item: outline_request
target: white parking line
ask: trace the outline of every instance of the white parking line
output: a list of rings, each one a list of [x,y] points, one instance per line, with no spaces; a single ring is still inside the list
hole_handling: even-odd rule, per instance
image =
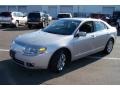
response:
[[[9,49],[0,49],[0,51],[9,51]]]
[[[109,57],[105,57],[93,56],[88,56],[88,58],[95,59],[102,59],[115,60],[120,60],[120,58],[115,58]]]

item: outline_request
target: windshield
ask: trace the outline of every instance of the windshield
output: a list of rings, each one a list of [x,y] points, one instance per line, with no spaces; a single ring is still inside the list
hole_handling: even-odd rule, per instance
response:
[[[68,14],[58,14],[58,18],[69,18],[71,16]]]
[[[56,34],[65,35],[71,35],[79,25],[81,21],[77,20],[59,20],[55,22],[44,29],[42,30],[45,32]]]
[[[31,13],[27,16],[30,18],[40,18],[40,14],[38,13]]]

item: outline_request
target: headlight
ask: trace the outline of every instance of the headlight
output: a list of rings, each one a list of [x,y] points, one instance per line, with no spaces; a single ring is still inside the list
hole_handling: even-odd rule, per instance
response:
[[[46,48],[44,47],[40,48],[39,49],[39,53],[41,53],[41,54],[45,52],[46,50]]]
[[[42,54],[46,52],[46,48],[44,47],[38,48],[26,47],[24,51],[24,55],[31,56],[35,56],[39,54]]]

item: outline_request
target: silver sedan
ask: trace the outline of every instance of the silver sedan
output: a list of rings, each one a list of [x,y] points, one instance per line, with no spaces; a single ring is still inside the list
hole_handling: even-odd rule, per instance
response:
[[[67,65],[72,61],[77,60],[80,58],[102,51],[107,54],[108,54],[112,51],[117,35],[117,29],[111,26],[105,22],[101,20],[97,19],[87,18],[66,18],[64,19],[58,20],[42,30],[38,30],[38,31],[22,35],[20,35],[14,40],[13,41],[10,47],[10,55],[16,63],[24,67],[32,69],[50,69],[50,70],[55,72],[59,72],[63,71],[65,66]]]

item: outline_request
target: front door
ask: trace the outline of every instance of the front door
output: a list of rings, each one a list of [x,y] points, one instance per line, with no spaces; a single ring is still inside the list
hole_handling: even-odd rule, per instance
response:
[[[78,31],[78,32],[82,32],[80,31],[88,33],[85,35],[87,36],[84,36],[74,37],[74,41],[73,39],[74,43],[74,51],[75,59],[86,56],[87,55],[92,52],[92,51],[94,47],[93,48],[94,44],[93,46],[93,39],[94,41],[93,37],[94,33],[93,32],[94,27],[93,26],[93,22],[89,21],[90,22],[86,22],[81,25]]]
[[[94,24],[94,43],[93,41],[94,45],[94,51],[99,51],[104,49],[107,41],[108,39],[108,29],[106,25],[102,22],[98,21],[95,21]]]

